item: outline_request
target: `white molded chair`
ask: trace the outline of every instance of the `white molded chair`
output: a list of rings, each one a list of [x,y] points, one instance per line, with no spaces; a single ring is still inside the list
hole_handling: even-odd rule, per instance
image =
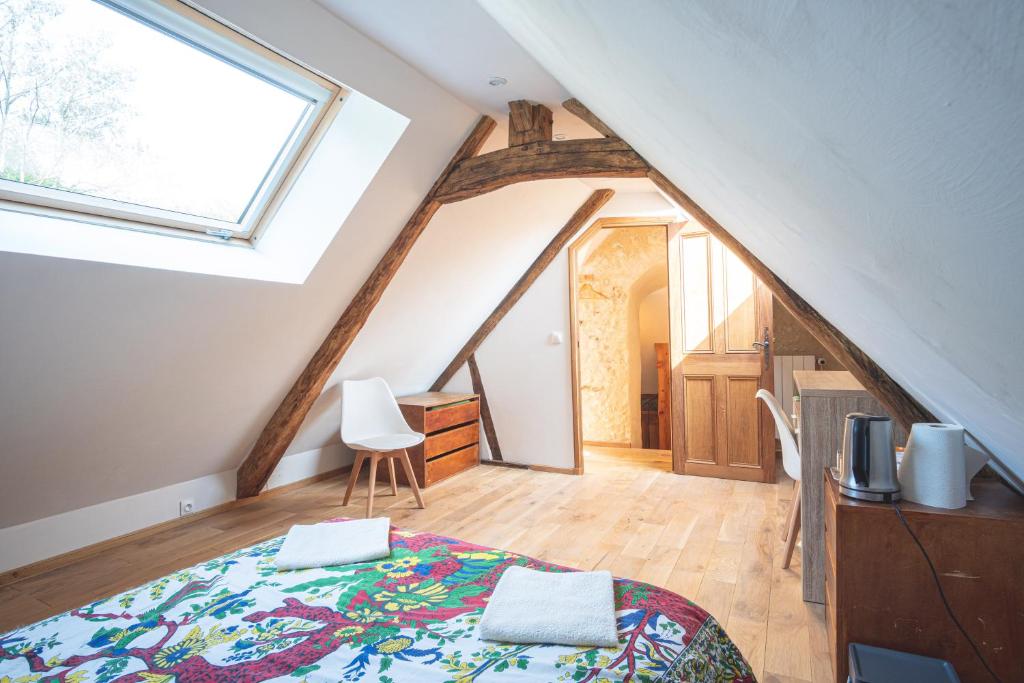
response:
[[[384,378],[377,377],[365,380],[348,380],[343,382],[341,432],[342,441],[356,452],[356,457],[344,497],[343,506],[348,504],[364,460],[370,458],[368,494],[366,517],[371,517],[373,505],[378,463],[380,459],[386,459],[393,496],[398,494],[394,460],[399,459],[419,507],[425,508],[406,448],[422,443],[425,435],[411,430]]]
[[[774,395],[764,389],[756,391],[756,397],[764,401],[774,417],[777,431],[781,444],[784,470],[795,482],[791,507],[783,538],[786,542],[784,558],[782,568],[789,568],[796,540],[800,528],[801,460],[794,429],[783,408]]]

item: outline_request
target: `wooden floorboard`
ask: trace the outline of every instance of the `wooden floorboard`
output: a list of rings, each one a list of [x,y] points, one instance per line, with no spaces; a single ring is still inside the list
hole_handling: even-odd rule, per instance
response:
[[[605,568],[617,575],[660,585],[695,600],[722,623],[754,668],[758,680],[793,683],[824,683],[831,678],[822,606],[803,603],[798,552],[790,569],[781,569],[783,544],[779,537],[790,501],[792,481],[773,485],[673,475],[668,455],[659,452],[589,447],[584,452],[584,476],[576,476],[506,468],[478,467],[424,490],[427,509],[416,509],[410,490],[401,486],[399,496],[377,495],[375,511],[401,526],[452,536],[583,569]],[[103,553],[0,588],[0,633],[128,589],[171,572],[286,532],[291,525],[343,516],[362,517],[367,487],[359,485],[348,507],[341,504],[345,480],[335,477],[200,519],[186,525],[134,538]]]

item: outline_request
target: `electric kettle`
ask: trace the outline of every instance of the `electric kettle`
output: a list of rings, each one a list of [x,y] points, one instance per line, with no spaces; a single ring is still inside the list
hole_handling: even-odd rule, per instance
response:
[[[840,466],[839,482],[841,494],[857,499],[880,502],[892,502],[900,499],[900,485],[897,478],[897,469],[893,437],[893,425],[890,417],[855,413],[846,415]]]

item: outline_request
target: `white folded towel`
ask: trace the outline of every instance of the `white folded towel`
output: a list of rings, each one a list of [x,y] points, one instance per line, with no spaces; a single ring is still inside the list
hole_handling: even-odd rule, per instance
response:
[[[362,520],[292,526],[275,558],[277,570],[286,570],[349,564],[368,561],[386,557],[390,554],[389,540],[390,518],[374,518]]]
[[[525,644],[538,643],[585,646],[616,647],[618,643],[612,575],[607,571],[552,573],[512,566],[505,570],[498,582],[480,621],[480,637],[486,640]]]

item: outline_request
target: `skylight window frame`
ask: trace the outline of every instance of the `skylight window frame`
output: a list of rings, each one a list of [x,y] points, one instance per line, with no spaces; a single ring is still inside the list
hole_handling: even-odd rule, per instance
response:
[[[296,125],[252,196],[239,222],[235,222],[22,183],[0,178],[0,210],[49,216],[107,227],[153,232],[180,237],[253,246],[265,229],[342,105],[347,94],[344,87],[182,0],[93,0],[140,23],[307,101],[307,110]]]

